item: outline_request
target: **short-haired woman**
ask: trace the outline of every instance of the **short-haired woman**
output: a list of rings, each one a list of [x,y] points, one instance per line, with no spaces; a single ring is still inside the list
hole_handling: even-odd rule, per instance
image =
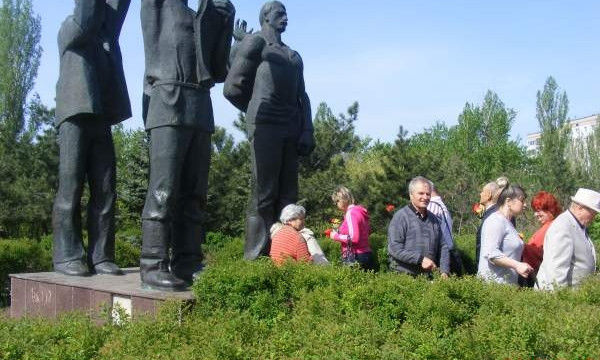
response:
[[[478,275],[487,281],[501,283],[518,284],[519,275],[526,278],[533,271],[532,267],[521,260],[524,244],[513,224],[510,220],[522,213],[526,206],[525,201],[526,195],[521,187],[514,185],[507,185],[498,196],[498,210],[489,216],[482,226],[482,235],[481,254],[478,266]]]
[[[280,223],[276,223],[270,228],[271,236],[271,243],[270,256],[275,264],[281,264],[286,260],[307,261],[311,261],[311,256],[306,242],[299,231],[304,227],[304,223],[306,211],[301,205],[290,204],[283,208],[280,217]]]
[[[341,243],[342,256],[342,260],[345,264],[351,262],[353,257],[355,262],[359,263],[360,267],[365,270],[371,270],[375,269],[375,263],[373,254],[369,244],[369,235],[370,229],[369,216],[366,208],[356,204],[353,196],[349,189],[343,186],[338,186],[332,195],[332,199],[337,208],[345,213],[343,221],[338,230],[330,232],[330,239]]]
[[[541,226],[532,236],[528,242],[524,247],[523,254],[523,261],[532,266],[533,270],[532,275],[536,275],[543,258],[543,247],[545,235],[549,227],[555,218],[562,212],[560,203],[558,201],[552,194],[544,191],[540,191],[532,198],[531,205],[532,209],[535,213],[535,218],[537,219]],[[530,276],[530,280],[527,285],[532,288],[534,276]]]

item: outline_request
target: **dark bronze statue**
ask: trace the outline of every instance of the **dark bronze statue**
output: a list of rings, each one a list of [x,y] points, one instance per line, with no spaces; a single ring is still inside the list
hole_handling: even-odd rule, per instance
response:
[[[298,155],[309,155],[314,148],[313,126],[309,99],[305,91],[302,60],[299,54],[282,42],[281,35],[286,29],[288,20],[285,6],[276,0],[263,5],[259,17],[261,30],[253,34],[244,34],[245,29],[236,29],[236,35],[242,35],[242,40],[235,45],[235,54],[231,60],[231,67],[224,86],[224,96],[237,108],[246,113],[247,133],[251,146],[252,168],[252,196],[249,206],[246,222],[245,259],[252,259],[269,254],[270,244],[269,230],[283,207],[298,200]]]
[[[149,186],[142,216],[142,234],[143,240],[140,267],[142,285],[146,288],[171,291],[182,290],[192,283],[194,275],[201,271],[203,257],[201,246],[205,236],[204,224],[206,217],[207,184],[211,150],[211,135],[214,131],[214,121],[209,89],[217,82],[224,82],[227,71],[227,62],[231,44],[235,9],[228,0],[201,0],[197,13],[189,8],[186,0],[141,0],[141,15],[146,64],[144,88],[143,115],[146,130],[150,132],[150,173]]]
[[[59,168],[59,185],[53,209],[54,252],[53,259],[55,271],[69,275],[84,276],[90,273],[123,274],[115,263],[114,233],[115,229],[114,211],[116,198],[115,187],[115,154],[110,126],[131,117],[131,108],[124,76],[120,49],[118,41],[122,26],[131,0],[75,0],[75,11],[62,24],[58,37],[60,60],[60,73],[57,85],[56,104],[56,124],[59,134],[60,163]],[[81,215],[81,197],[86,177],[90,192],[87,213],[88,242],[87,261],[82,240]]]

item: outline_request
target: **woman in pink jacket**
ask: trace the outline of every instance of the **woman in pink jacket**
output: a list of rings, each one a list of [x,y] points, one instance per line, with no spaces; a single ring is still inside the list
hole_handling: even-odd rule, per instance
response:
[[[356,205],[354,198],[350,190],[343,186],[338,186],[333,193],[332,198],[338,209],[345,212],[344,219],[337,231],[332,231],[329,235],[331,239],[341,243],[342,257],[342,261],[347,264],[357,262],[363,270],[372,270],[376,267],[373,254],[369,244],[369,234],[370,230],[368,210],[360,205]]]

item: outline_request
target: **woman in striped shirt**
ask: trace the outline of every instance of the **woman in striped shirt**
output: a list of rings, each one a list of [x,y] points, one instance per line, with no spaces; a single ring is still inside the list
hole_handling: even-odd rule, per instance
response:
[[[280,217],[280,222],[274,224],[270,229],[271,235],[271,243],[270,256],[275,264],[281,264],[288,259],[308,262],[312,260],[307,244],[300,232],[304,227],[305,213],[305,208],[299,205],[291,204],[283,208]]]

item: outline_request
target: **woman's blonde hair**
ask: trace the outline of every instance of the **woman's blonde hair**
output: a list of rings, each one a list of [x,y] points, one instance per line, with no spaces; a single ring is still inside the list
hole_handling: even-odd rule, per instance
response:
[[[355,202],[355,200],[350,190],[344,186],[341,186],[341,185],[336,187],[334,192],[331,197],[333,202],[337,203],[337,202],[341,200],[346,202],[348,206],[349,205],[353,205]]]

